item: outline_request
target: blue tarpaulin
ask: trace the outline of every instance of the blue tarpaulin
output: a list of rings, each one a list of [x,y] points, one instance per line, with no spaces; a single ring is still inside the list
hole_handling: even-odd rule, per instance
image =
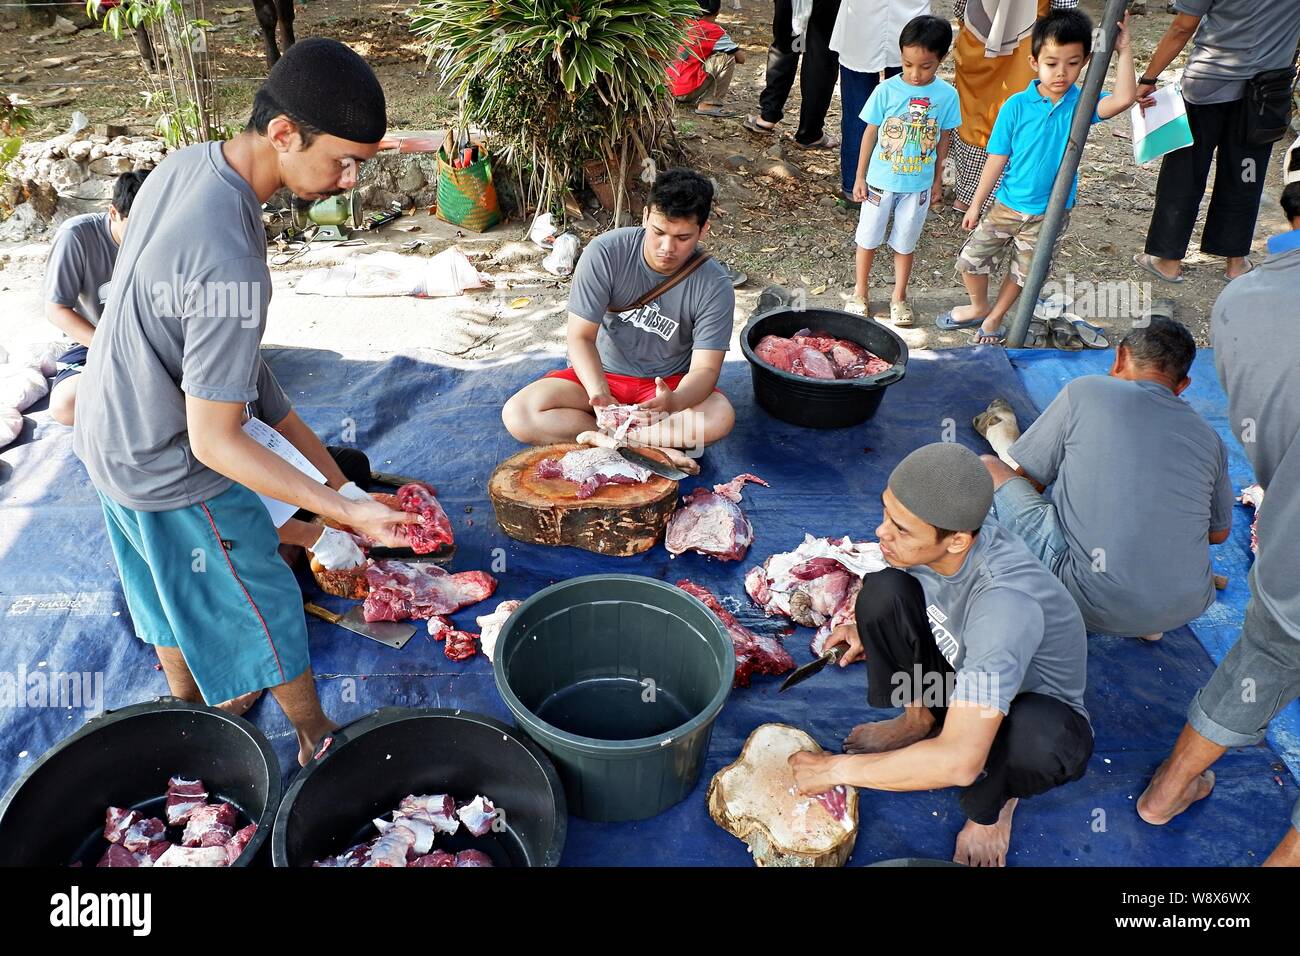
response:
[[[500,406],[513,391],[561,361],[533,356],[467,370],[438,365],[433,355],[344,356],[319,350],[268,350],[267,357],[300,414],[328,443],[352,443],[369,453],[375,469],[420,476],[434,483],[456,529],[458,551],[451,570],[498,569],[499,589],[491,600],[454,616],[457,625],[475,631],[473,619],[507,598],[525,598],[558,578],[611,571],[676,580],[689,576],[737,608],[748,604],[741,581],[747,568],[814,535],[872,536],[882,512],[879,497],[889,470],[920,444],[952,438],[985,452],[969,421],[996,395],[1007,397],[1026,426],[1067,380],[1105,370],[1108,355],[1019,352],[983,349],[913,353],[906,380],[890,388],[875,419],[859,427],[823,433],[784,425],[754,406],[747,365],[727,363],[721,384],[738,409],[736,431],[705,454],[701,485],[753,471],[772,487],[747,486],[744,505],[757,533],[745,562],[721,563],[691,554],[672,560],[663,548],[625,559],[523,544],[506,537],[495,525],[484,488],[494,466],[519,448],[500,423]],[[1096,750],[1084,779],[1023,803],[1016,816],[1010,863],[1046,865],[1246,865],[1260,861],[1284,833],[1298,789],[1281,758],[1298,768],[1294,716],[1276,722],[1270,744],[1231,752],[1218,763],[1216,793],[1162,829],[1140,822],[1132,804],[1180,731],[1188,702],[1236,635],[1247,597],[1249,511],[1238,509],[1232,538],[1214,550],[1216,568],[1233,582],[1206,615],[1157,643],[1091,636],[1087,704],[1096,732]],[[134,639],[93,489],[71,450],[71,433],[37,410],[21,443],[4,451],[0,509],[0,669],[29,687],[55,683],[29,674],[85,673],[102,676],[103,700],[31,707],[25,697],[0,711],[0,791],[7,789],[34,760],[85,721],[89,704],[112,709],[168,692],[152,651]],[[735,757],[750,731],[767,721],[801,726],[832,751],[856,723],[888,715],[866,707],[864,669],[832,669],[778,697],[778,679],[759,677],[749,689],[735,689],[718,720],[699,788],[684,802],[653,820],[621,825],[571,820],[564,864],[747,864],[745,847],[710,821],[703,796],[709,777]],[[398,652],[312,618],[310,625],[312,659],[326,712],[343,723],[383,706],[457,707],[510,720],[484,656],[452,663],[422,631]],[[862,791],[855,865],[901,856],[948,857],[963,820],[955,790],[898,794]],[[1249,468],[1225,426],[1226,405],[1208,353],[1201,354],[1188,398],[1222,433],[1231,448],[1234,485],[1249,483]],[[296,741],[281,711],[268,696],[248,715],[271,739],[287,772],[295,767]],[[808,628],[785,639],[798,662],[811,660]]]

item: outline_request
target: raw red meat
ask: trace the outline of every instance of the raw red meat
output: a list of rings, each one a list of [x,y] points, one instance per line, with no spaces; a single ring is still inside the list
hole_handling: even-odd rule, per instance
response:
[[[590,498],[602,485],[615,484],[633,484],[645,482],[652,474],[649,470],[627,461],[613,449],[593,447],[570,451],[558,459],[544,459],[537,464],[537,476],[546,479],[561,479],[579,484],[575,494],[580,499]]]
[[[314,862],[313,867],[333,867],[358,868],[366,865],[369,859],[373,840],[371,843],[359,844],[352,847],[337,856]]]
[[[490,857],[481,851],[471,849],[461,851],[455,855],[455,867],[492,867],[493,864]]]
[[[459,819],[465,826],[467,830],[475,836],[483,836],[491,829],[496,810],[491,801],[480,794],[472,801],[459,807],[456,812]]]
[[[1265,493],[1261,485],[1255,483],[1244,488],[1237,500],[1254,509],[1254,515],[1251,526],[1251,541],[1250,548],[1252,553],[1257,553],[1258,547],[1258,517]]]
[[[166,797],[166,813],[168,826],[176,826],[186,823],[192,810],[207,803],[208,793],[201,780],[188,780],[179,776],[174,776],[169,779]]]
[[[445,616],[435,616],[429,619],[428,630],[431,637],[437,641],[445,641],[444,653],[447,658],[459,661],[474,656],[478,650],[475,643],[478,635],[457,629]]]
[[[257,824],[251,824],[236,832],[225,846],[228,861],[228,865],[233,865],[242,854],[256,833],[258,828]]]
[[[753,350],[759,359],[778,369],[806,377],[825,379],[850,379],[871,376],[890,368],[891,364],[853,341],[834,337],[826,332],[813,332],[804,328],[789,338],[772,335],[764,336]]]
[[[229,864],[225,846],[187,847],[172,844],[153,864],[158,867],[224,867]]]
[[[191,812],[182,837],[181,844],[186,847],[224,846],[231,839],[236,818],[235,808],[230,804],[225,802],[198,807]]]
[[[103,833],[104,839],[113,844],[120,843],[127,830],[142,818],[137,811],[116,807],[110,807],[106,812],[106,820]]]
[[[637,406],[625,404],[610,404],[596,409],[597,428],[602,432],[612,436],[618,441],[622,441],[626,434],[635,424],[635,416],[638,410]]]
[[[670,517],[665,536],[665,548],[675,556],[690,550],[724,560],[742,560],[753,540],[753,527],[739,507],[742,487],[747,480],[767,487],[767,482],[751,474],[741,474],[730,482],[714,486],[713,491],[698,487],[684,498],[681,507]]]
[[[836,821],[843,821],[847,813],[847,791],[843,785],[838,785],[832,789],[813,796],[827,811]]]
[[[122,845],[130,852],[137,853],[147,850],[154,844],[166,841],[166,826],[163,821],[157,818],[149,818],[139,820],[131,825],[122,836]]]
[[[367,622],[423,619],[452,613],[461,608],[486,599],[496,590],[496,580],[485,572],[473,571],[450,574],[439,566],[430,564],[414,564],[393,560],[370,561],[364,573],[371,591],[364,602],[363,615]]]
[[[422,815],[431,822],[436,830],[450,835],[456,833],[461,823],[457,818],[454,798],[450,795],[441,794],[439,795],[409,795],[401,800],[397,812],[406,815]]]
[[[441,849],[421,856],[410,863],[410,867],[435,867],[452,868],[457,866],[457,856]]]
[[[112,868],[137,867],[141,864],[136,856],[118,843],[112,843],[96,865],[97,867]]]
[[[688,580],[677,581],[678,587],[702,601],[722,622],[732,640],[737,662],[732,686],[747,687],[753,673],[777,675],[787,672],[795,667],[795,661],[776,638],[757,634],[744,627],[726,610],[709,590]]]
[[[411,482],[398,489],[397,496],[402,511],[423,515],[423,524],[410,524],[403,527],[411,548],[416,554],[426,554],[435,552],[445,545],[454,544],[454,535],[449,519],[436,498],[433,487]]]
[[[169,850],[174,844],[166,840],[149,843],[145,848],[135,854],[141,866],[151,866]]]

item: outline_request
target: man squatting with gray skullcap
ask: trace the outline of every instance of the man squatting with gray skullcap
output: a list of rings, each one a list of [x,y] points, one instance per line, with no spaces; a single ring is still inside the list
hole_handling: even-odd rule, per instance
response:
[[[856,726],[845,740],[845,755],[798,753],[789,758],[799,789],[808,795],[842,784],[888,791],[913,791],[955,786],[963,788],[960,804],[968,819],[957,839],[954,860],[971,865],[1005,865],[1016,802],[1082,777],[1093,748],[1093,735],[1083,701],[1086,676],[1086,629],[1074,598],[1017,537],[987,518],[993,495],[993,481],[978,455],[956,443],[934,443],[913,451],[895,468],[882,495],[884,518],[876,533],[889,568],[866,576],[856,604],[856,623],[839,627],[826,644],[848,643],[842,666],[866,655],[869,705],[874,708],[903,708],[900,717]]]

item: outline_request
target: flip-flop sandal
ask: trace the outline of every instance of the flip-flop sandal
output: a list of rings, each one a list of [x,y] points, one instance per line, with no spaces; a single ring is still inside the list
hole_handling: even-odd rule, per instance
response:
[[[777,127],[774,123],[772,126],[766,126],[760,125],[759,120],[761,118],[753,115],[748,115],[746,119],[742,124],[744,128],[752,132],[763,134],[773,134],[777,132]]]
[[[706,116],[716,118],[730,118],[736,115],[735,111],[727,109],[720,106],[709,109],[703,109],[696,107],[693,112],[697,115]]]
[[[1073,324],[1065,318],[1058,318],[1049,321],[1048,328],[1051,342],[1056,349],[1064,351],[1079,351],[1085,348],[1084,342]]]
[[[818,140],[808,144],[801,144],[796,140],[792,140],[793,144],[798,148],[804,150],[826,150],[837,149],[840,145],[840,141],[824,133]]]
[[[913,310],[908,302],[904,301],[900,302],[890,301],[890,319],[893,325],[900,328],[909,328],[913,326],[914,316]]]
[[[1026,335],[1024,347],[1029,348],[1045,348],[1049,346],[1049,333],[1046,321],[1034,318],[1030,321]]]
[[[1049,296],[1039,298],[1035,307],[1034,316],[1044,320],[1049,320],[1063,315],[1073,303],[1073,299],[1062,293],[1056,293]]]
[[[1184,276],[1180,273],[1177,277],[1171,278],[1162,273],[1153,263],[1151,257],[1147,254],[1143,253],[1133,255],[1133,262],[1142,269],[1164,282],[1172,284],[1179,284],[1184,282]]]
[[[1103,350],[1111,346],[1103,328],[1093,325],[1070,313],[1067,313],[1062,317],[1074,327],[1076,333],[1086,348]]]
[[[991,333],[980,328],[975,329],[972,333],[973,345],[981,345],[1005,346],[1005,342],[1007,331],[1004,325]],[[981,337],[992,340],[984,343],[980,341]]]
[[[1220,274],[1220,280],[1226,284],[1244,276],[1255,270],[1255,262],[1248,256],[1244,259],[1248,268],[1237,276],[1230,278],[1225,274]]]
[[[979,326],[983,324],[985,318],[974,318],[966,320],[958,320],[954,319],[951,310],[938,316],[935,321],[935,325],[940,329],[946,331],[954,331],[966,329]]]

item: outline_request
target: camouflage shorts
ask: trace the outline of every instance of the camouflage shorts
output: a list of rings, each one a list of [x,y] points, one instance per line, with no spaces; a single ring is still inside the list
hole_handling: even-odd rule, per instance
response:
[[[988,275],[993,271],[1009,245],[1013,248],[1009,275],[1019,285],[1024,285],[1040,232],[1044,216],[1023,214],[1009,208],[999,202],[995,202],[965,243],[958,257],[957,268],[959,272]],[[1061,239],[1069,228],[1069,214],[1067,210],[1053,250],[1054,256]]]

